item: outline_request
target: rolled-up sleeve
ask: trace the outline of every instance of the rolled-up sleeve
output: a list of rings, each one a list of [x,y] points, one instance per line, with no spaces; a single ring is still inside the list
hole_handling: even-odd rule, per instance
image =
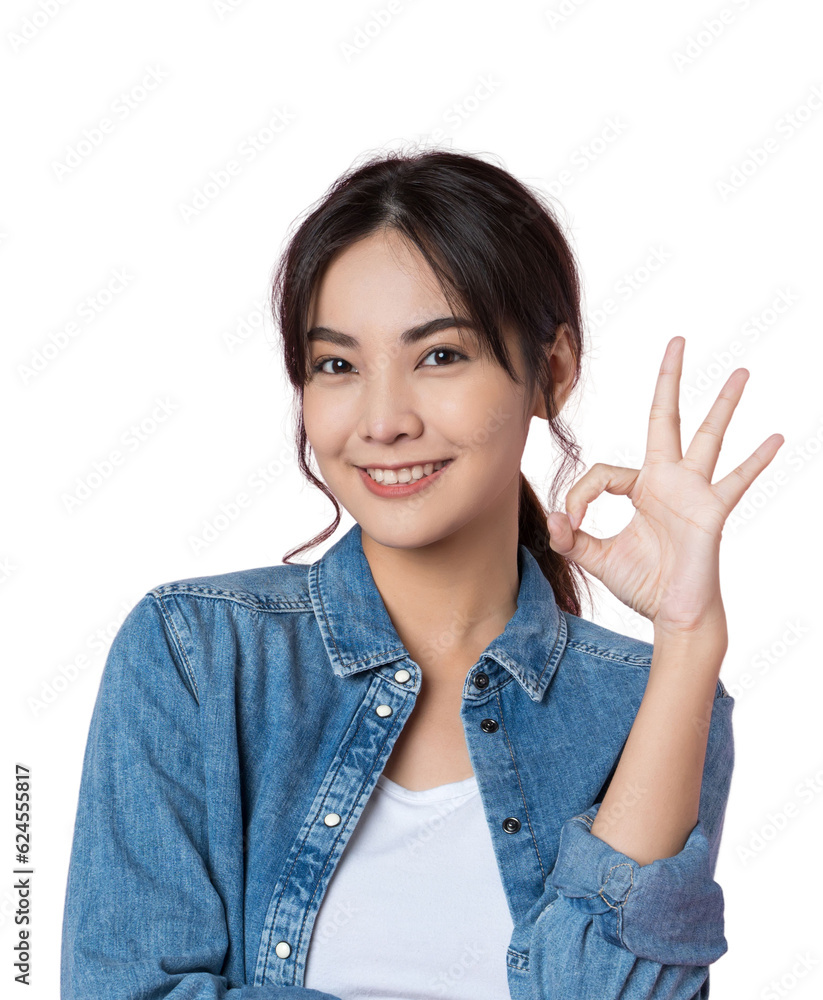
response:
[[[723,891],[714,876],[734,763],[732,716],[734,701],[718,683],[710,723],[697,821],[680,853],[642,866],[590,832],[600,801],[566,820],[562,825],[556,862],[547,882],[546,895],[553,897],[536,920],[530,956],[535,998],[562,996],[567,1000],[612,1000],[691,1000],[708,995],[708,966],[726,952]]]
[[[64,908],[61,961],[61,1000],[179,1000],[338,1000],[329,994],[300,987],[232,983],[221,974],[232,946],[226,918],[227,908],[209,869],[206,779],[200,744],[200,722],[196,680],[181,649],[176,645],[158,600],[149,593],[132,609],[115,637],[105,665],[93,711],[83,764]]]

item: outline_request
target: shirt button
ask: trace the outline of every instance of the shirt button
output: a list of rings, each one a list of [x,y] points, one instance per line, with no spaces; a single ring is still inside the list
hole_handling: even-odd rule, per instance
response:
[[[283,958],[288,958],[291,953],[291,947],[286,941],[279,941],[275,947],[275,952],[278,957]]]
[[[391,706],[383,704],[385,705],[379,705],[375,710],[377,715],[383,718],[387,717],[392,715],[393,713]]]
[[[507,817],[502,824],[504,831],[508,833],[515,833],[519,831],[521,827],[520,821],[515,817]]]
[[[406,683],[411,677],[410,672],[404,668],[400,668],[394,675],[394,679],[400,683]]]
[[[499,727],[497,722],[493,719],[485,719],[481,721],[480,726],[483,731],[487,733],[493,733],[497,731]]]
[[[489,678],[487,674],[483,672],[478,672],[474,678],[474,684],[477,688],[482,689],[488,686],[489,682]]]
[[[328,813],[324,818],[324,823],[329,827],[333,827],[337,825],[341,822],[341,818],[338,814],[334,813]]]

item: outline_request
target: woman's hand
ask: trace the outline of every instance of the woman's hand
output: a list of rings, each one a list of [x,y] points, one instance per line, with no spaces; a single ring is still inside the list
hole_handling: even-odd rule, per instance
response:
[[[713,486],[711,481],[725,433],[750,373],[739,367],[730,375],[684,455],[681,451],[679,393],[685,338],[677,336],[668,342],[659,373],[651,410],[645,459],[640,470],[596,463],[571,487],[566,499],[566,513],[556,512],[549,514],[550,548],[574,561],[605,584],[616,597],[654,623],[656,632],[681,635],[713,628],[726,629],[719,581],[719,548],[724,522],[752,483],[768,465],[784,442],[782,434],[772,434],[740,465]],[[589,503],[605,491],[629,496],[636,510],[633,519],[618,535],[601,540],[579,529]]]

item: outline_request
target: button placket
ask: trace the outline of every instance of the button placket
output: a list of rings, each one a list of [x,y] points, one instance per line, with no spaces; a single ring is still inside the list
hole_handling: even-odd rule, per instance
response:
[[[544,875],[534,839],[531,834],[513,747],[499,717],[494,717],[491,711],[502,708],[499,697],[473,697],[468,689],[462,710],[468,744],[476,773],[482,777],[480,788],[493,845],[500,869],[505,892],[509,901],[520,898],[526,893],[532,893],[543,885]],[[472,679],[473,689],[482,691],[491,686],[493,674],[479,671]],[[515,855],[518,863],[512,863]]]
[[[506,818],[502,822],[502,828],[505,832],[510,834],[518,832],[521,828],[520,820],[517,817],[511,816]],[[490,734],[497,732],[499,725],[496,720],[489,718],[485,718],[480,722],[480,727],[483,732]]]
[[[272,895],[261,939],[254,985],[300,985],[314,920],[331,876],[381,771],[380,760],[389,755],[392,747],[387,745],[387,734],[392,731],[394,740],[402,728],[402,720],[413,708],[415,691],[398,689],[375,673],[373,684],[365,690],[362,707],[352,721],[351,739],[344,738],[338,753],[346,752],[342,760],[336,756],[313,802]],[[403,685],[414,675],[403,667],[394,672],[394,680]],[[300,855],[313,858],[313,865],[294,866],[293,859]],[[292,889],[287,893],[282,878],[292,879]],[[364,766],[371,772],[368,783],[363,786]],[[294,886],[295,872],[300,872],[299,882]],[[329,811],[329,806],[335,806],[337,811]],[[374,760],[368,769],[368,759]],[[393,718],[399,711],[401,718]]]

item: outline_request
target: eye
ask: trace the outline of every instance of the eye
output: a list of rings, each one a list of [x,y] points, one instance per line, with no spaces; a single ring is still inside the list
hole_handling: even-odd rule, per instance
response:
[[[425,357],[429,357],[433,354],[446,355],[453,355],[460,359],[467,360],[467,356],[451,348],[444,346],[440,346],[431,350]],[[437,365],[424,365],[424,367],[445,367],[449,366],[448,364],[444,365],[435,364]]]
[[[312,365],[312,372],[322,372],[325,374],[349,374],[345,371],[325,371],[323,366],[331,362],[340,362],[346,366],[350,363],[341,358],[329,357],[320,359]]]
[[[343,375],[350,374],[351,372],[332,367],[331,371],[324,366],[331,364],[333,366],[337,363],[348,366],[356,373],[356,369],[344,359],[337,357],[326,357],[317,360],[312,366],[312,372],[333,375]],[[455,349],[442,345],[429,351],[426,356],[427,358],[433,355],[451,355],[458,359],[468,360],[468,357]],[[431,365],[421,365],[424,367],[448,367],[451,363],[443,364],[435,364]]]

